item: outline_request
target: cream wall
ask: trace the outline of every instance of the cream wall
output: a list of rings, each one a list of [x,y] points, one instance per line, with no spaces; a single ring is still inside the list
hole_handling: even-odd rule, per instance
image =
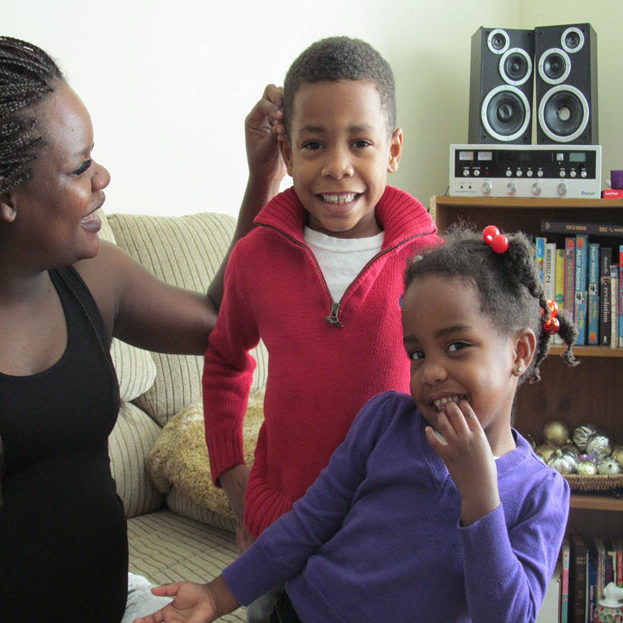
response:
[[[399,123],[405,131],[405,151],[401,167],[389,181],[413,193],[426,203],[430,194],[446,191],[449,143],[467,141],[470,35],[480,26],[522,27],[590,21],[599,35],[600,137],[604,147],[605,169],[623,168],[623,138],[618,118],[623,87],[620,69],[622,0],[595,0],[589,7],[577,0],[566,0],[564,16],[559,12],[560,3],[549,0],[398,0],[382,2],[375,0],[274,0],[270,3],[202,0],[112,0],[94,5],[76,0],[0,0],[1,32],[30,40],[53,54],[90,110],[95,128],[95,157],[113,173],[106,206],[107,211],[173,214],[215,210],[236,214],[247,177],[242,121],[268,82],[281,83],[288,66],[300,51],[316,39],[338,33],[365,38],[384,55],[396,71]]]

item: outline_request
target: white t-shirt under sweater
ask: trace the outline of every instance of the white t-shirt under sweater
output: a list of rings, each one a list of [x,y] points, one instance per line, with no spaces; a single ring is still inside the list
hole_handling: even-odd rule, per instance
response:
[[[304,240],[312,250],[317,259],[332,297],[336,303],[340,301],[346,289],[354,280],[369,260],[373,258],[381,250],[384,238],[384,231],[374,236],[361,238],[338,238],[304,227]]]

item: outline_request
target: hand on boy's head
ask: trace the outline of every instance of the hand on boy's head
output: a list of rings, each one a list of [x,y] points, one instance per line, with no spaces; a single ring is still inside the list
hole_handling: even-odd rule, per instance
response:
[[[278,136],[285,135],[285,129],[283,123],[283,105],[282,88],[269,83],[265,89],[262,97],[256,104],[245,119],[245,134],[247,157],[251,177],[281,181],[287,172],[278,144]]]
[[[429,444],[444,462],[462,497],[463,507],[467,506],[469,510],[467,514],[462,512],[463,523],[467,525],[496,508],[499,504],[499,496],[497,484],[497,470],[491,448],[481,424],[467,401],[462,399],[459,403],[448,402],[437,420],[437,431],[443,440],[438,437],[430,426],[426,428],[426,436]]]

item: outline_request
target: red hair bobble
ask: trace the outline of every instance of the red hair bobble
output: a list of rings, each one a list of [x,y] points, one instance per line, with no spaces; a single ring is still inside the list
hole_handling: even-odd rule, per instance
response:
[[[550,315],[548,319],[544,321],[543,326],[544,331],[549,334],[552,335],[558,332],[560,328],[560,323],[556,316],[558,312],[558,305],[555,301],[551,299],[547,299],[546,304],[547,308],[549,309]],[[545,313],[545,309],[543,308],[541,309],[542,315],[546,314]]]
[[[486,243],[491,246],[492,250],[497,253],[501,254],[507,251],[509,244],[508,238],[503,234],[501,234],[498,228],[493,225],[488,225],[483,231],[483,238]]]

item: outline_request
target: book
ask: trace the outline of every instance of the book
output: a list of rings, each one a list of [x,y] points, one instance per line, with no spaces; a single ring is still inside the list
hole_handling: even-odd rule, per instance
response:
[[[587,594],[586,593],[586,586],[587,560],[588,548],[583,538],[578,535],[571,536],[571,556],[569,574],[569,623],[585,623]]]
[[[564,307],[571,320],[574,320],[575,273],[575,237],[571,236],[565,238],[565,261],[564,284]]]
[[[618,537],[613,540],[613,547],[616,554],[616,585],[623,588],[623,537]]]
[[[576,344],[581,345],[586,344],[587,322],[587,275],[588,253],[588,237],[584,235],[577,235],[575,249],[575,284],[574,307],[574,320],[578,334]]]
[[[601,247],[600,252],[600,275],[599,308],[599,344],[603,346],[610,346],[610,341],[611,326],[610,303],[610,267],[612,255],[612,249],[609,247]]]
[[[597,588],[596,593],[596,598],[598,602],[603,597],[603,590],[606,584],[605,581],[605,564],[606,552],[603,538],[598,537],[595,538],[596,564],[596,584]]]
[[[556,248],[555,279],[555,300],[560,309],[564,309],[564,285],[565,263],[565,252],[564,248]],[[563,341],[559,334],[554,334],[553,344],[563,344]]]
[[[586,616],[586,622],[593,622],[595,614],[595,609],[598,603],[597,596],[597,559],[596,550],[593,543],[589,542],[587,561],[587,584],[586,591],[587,595]]]
[[[568,537],[564,537],[561,550],[561,563],[562,567],[561,576],[561,602],[560,623],[569,623],[569,576],[570,554],[570,542]]]
[[[588,271],[587,288],[588,296],[587,327],[587,344],[596,346],[599,342],[598,336],[599,332],[599,266],[600,243],[589,242],[588,247]]]
[[[555,300],[555,283],[556,261],[556,246],[554,242],[545,241],[544,250],[543,275],[543,283],[545,299]]]
[[[618,346],[619,348],[623,347],[623,244],[619,245],[618,263],[619,269],[618,292],[617,322],[618,326]]]
[[[537,267],[540,279],[542,284],[544,279],[544,270],[545,250],[546,238],[542,236],[535,236],[536,259]]]
[[[578,235],[577,234],[622,237],[623,239],[623,224],[577,222],[561,221],[541,220],[541,232],[547,234],[555,234]]]
[[[611,302],[610,306],[611,316],[611,339],[610,348],[618,348],[618,333],[619,287],[619,266],[613,263],[610,267],[610,282]]]
[[[619,199],[623,198],[623,189],[604,189],[601,194],[603,199],[604,198],[612,198]]]

